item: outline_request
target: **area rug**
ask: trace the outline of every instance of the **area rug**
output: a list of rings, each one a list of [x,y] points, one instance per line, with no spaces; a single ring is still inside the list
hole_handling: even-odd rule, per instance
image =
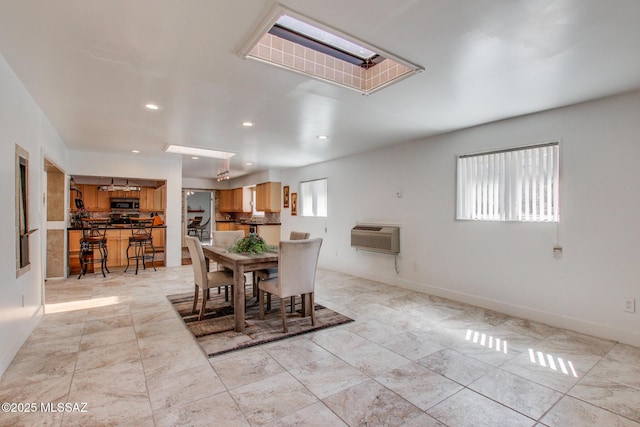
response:
[[[203,320],[198,322],[198,312],[201,301],[199,300],[195,315],[191,313],[193,302],[194,293],[188,293],[166,296],[194,336],[205,353],[210,357],[315,331],[350,322],[354,320],[319,304],[315,304],[316,325],[312,327],[310,317],[301,317],[301,299],[297,297],[292,314],[288,297],[286,303],[288,334],[283,331],[278,297],[272,298],[273,302],[270,311],[266,311],[264,320],[258,320],[259,306],[255,297],[246,298],[245,331],[241,333],[234,332],[234,322],[233,309],[224,297],[224,293],[218,294],[212,289]]]

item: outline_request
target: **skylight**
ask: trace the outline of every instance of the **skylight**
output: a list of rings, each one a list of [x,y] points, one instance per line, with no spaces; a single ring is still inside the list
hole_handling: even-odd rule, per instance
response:
[[[319,22],[285,8],[281,5],[276,5],[258,28],[246,41],[239,53],[244,57],[263,62],[317,79],[355,90],[367,95],[411,75],[423,71],[422,67],[417,66]]]
[[[213,150],[206,149],[194,147],[175,145],[167,145],[164,150],[167,152],[188,155],[203,157],[208,157],[222,159],[229,159],[237,154],[236,153]]]
[[[377,53],[350,41],[336,35],[323,30],[312,25],[289,16],[283,15],[277,21],[270,31],[273,34],[274,27],[280,27],[317,41],[331,48],[339,50],[358,58],[362,60],[369,60],[378,54]]]

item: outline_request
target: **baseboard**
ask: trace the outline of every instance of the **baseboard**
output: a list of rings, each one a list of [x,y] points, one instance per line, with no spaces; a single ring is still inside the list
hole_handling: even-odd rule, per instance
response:
[[[360,271],[356,272],[346,272],[366,279],[380,282],[419,292],[441,297],[500,312],[515,317],[522,318],[600,338],[640,347],[640,331],[625,330],[585,320],[553,313],[480,296],[429,285],[422,283],[391,277],[373,276]]]

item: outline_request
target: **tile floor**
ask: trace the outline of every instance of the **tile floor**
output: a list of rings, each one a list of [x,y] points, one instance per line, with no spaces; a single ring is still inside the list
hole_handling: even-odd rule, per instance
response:
[[[44,403],[51,402],[86,403],[85,412],[0,413],[0,426],[72,425],[203,426],[599,426],[640,426],[640,349],[506,316],[499,313],[326,270],[317,272],[317,301],[356,319],[354,323],[210,359],[206,358],[164,296],[192,290],[190,265],[143,272],[137,276],[115,272],[105,279],[97,275],[46,284],[47,313],[0,380],[0,402]]]

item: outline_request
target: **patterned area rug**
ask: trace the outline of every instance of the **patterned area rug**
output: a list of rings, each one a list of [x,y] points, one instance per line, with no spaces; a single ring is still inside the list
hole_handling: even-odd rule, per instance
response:
[[[233,307],[225,300],[224,293],[217,294],[216,290],[212,289],[203,321],[198,321],[198,312],[201,302],[199,300],[195,315],[191,313],[193,302],[193,293],[172,295],[166,296],[181,317],[202,348],[209,357],[249,347],[271,342],[353,321],[352,319],[318,304],[315,305],[316,326],[312,326],[310,317],[301,317],[301,299],[297,297],[292,314],[288,297],[285,301],[286,305],[288,333],[283,332],[278,297],[272,298],[272,310],[265,312],[265,320],[258,320],[259,306],[255,297],[250,297],[246,300],[245,323],[245,333],[238,333],[234,331]]]

